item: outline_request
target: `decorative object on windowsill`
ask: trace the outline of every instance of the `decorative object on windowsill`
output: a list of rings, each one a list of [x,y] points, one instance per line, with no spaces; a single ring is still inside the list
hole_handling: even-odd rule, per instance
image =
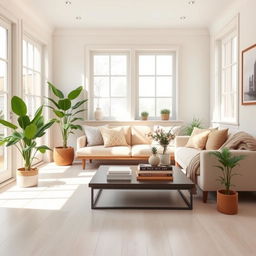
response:
[[[98,121],[103,120],[103,116],[104,117],[102,109],[98,106],[95,111],[94,113],[95,119],[96,120]]]
[[[156,147],[152,147],[151,152],[152,150],[152,154],[149,158],[148,161],[151,166],[158,166],[160,162],[160,158],[157,154],[157,149]]]
[[[241,93],[242,99],[242,105],[249,105],[256,104],[256,53],[256,44],[255,44],[242,51],[242,95]]]
[[[221,175],[220,175],[218,180],[219,180],[221,184],[225,186],[225,190],[218,190],[217,193],[217,207],[218,211],[219,211],[226,214],[237,214],[238,210],[238,194],[236,191],[230,190],[230,189],[232,185],[231,180],[234,175],[239,175],[237,174],[232,172],[234,168],[238,165],[240,161],[244,159],[246,157],[243,155],[237,156],[233,156],[228,148],[224,148],[220,151],[210,152],[210,154],[215,156],[218,160],[220,164],[220,165],[216,166],[217,168],[221,170]]]
[[[160,113],[161,113],[161,120],[169,120],[170,116],[170,110],[168,109],[162,109]]]
[[[74,158],[74,147],[68,147],[67,144],[68,138],[70,134],[74,134],[74,130],[82,130],[81,126],[75,123],[79,120],[83,120],[83,118],[76,116],[80,113],[85,111],[85,109],[80,107],[87,101],[87,99],[81,100],[75,103],[71,102],[78,97],[84,88],[81,86],[72,91],[65,97],[64,93],[55,87],[52,83],[48,82],[49,87],[52,92],[57,98],[57,100],[51,98],[47,98],[53,105],[47,107],[51,108],[56,118],[54,119],[59,126],[62,135],[63,145],[60,147],[55,147],[53,153],[54,162],[58,165],[64,166],[67,165],[72,165]]]
[[[184,135],[191,136],[192,133],[195,127],[196,128],[202,129],[204,128],[202,124],[202,121],[198,118],[193,117],[193,119],[191,123],[187,125],[184,129]]]
[[[169,142],[175,138],[175,136],[172,132],[172,130],[166,131],[162,130],[164,129],[157,128],[153,133],[149,133],[148,136],[161,145],[163,149],[163,152],[159,154],[160,160],[160,165],[170,165],[170,153],[167,152],[168,146],[171,143]]]
[[[52,126],[55,121],[54,120],[44,123],[43,112],[43,106],[40,106],[35,113],[32,119],[27,115],[27,107],[25,103],[20,97],[14,96],[11,101],[12,112],[18,116],[18,121],[19,127],[5,120],[0,119],[0,123],[6,127],[12,129],[12,134],[6,137],[0,139],[0,144],[1,146],[5,144],[7,147],[13,145],[15,146],[22,157],[24,162],[24,167],[17,170],[16,182],[19,187],[28,187],[37,186],[38,182],[38,169],[32,167],[33,160],[36,159],[36,155],[38,152],[43,153],[50,149],[46,145],[42,145],[38,146],[38,141],[37,139],[42,137],[47,129]]]
[[[141,120],[148,120],[149,113],[145,111],[143,112],[141,112]]]

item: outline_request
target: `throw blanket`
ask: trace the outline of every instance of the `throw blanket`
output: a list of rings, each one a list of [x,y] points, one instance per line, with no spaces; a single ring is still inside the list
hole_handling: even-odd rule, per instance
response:
[[[220,149],[227,148],[233,150],[245,150],[256,151],[256,139],[252,136],[245,132],[238,132],[228,138],[226,142],[222,145]],[[186,171],[188,177],[195,183],[197,183],[197,181],[196,177],[200,174],[199,170],[200,166],[200,153],[197,154],[197,155],[193,157]]]

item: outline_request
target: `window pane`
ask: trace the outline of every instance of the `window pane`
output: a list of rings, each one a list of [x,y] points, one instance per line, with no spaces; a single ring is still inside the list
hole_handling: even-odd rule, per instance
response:
[[[27,43],[24,39],[23,41],[23,66],[26,66],[26,68],[28,64],[27,61]]]
[[[111,101],[111,118],[116,119],[120,119],[124,120],[128,118],[129,116],[128,112],[127,111],[127,99],[123,98],[112,98]]]
[[[102,109],[104,116],[105,117],[109,117],[110,113],[110,100],[109,98],[105,99],[107,98],[95,98],[94,101],[94,112],[98,106],[99,107]]]
[[[168,55],[158,55],[156,60],[157,66],[157,75],[172,75],[173,61],[172,56]]]
[[[28,67],[32,69],[33,69],[33,60],[34,56],[33,51],[33,45],[29,43],[28,44]]]
[[[232,68],[232,91],[235,92],[237,91],[237,65],[233,65]]]
[[[154,97],[155,95],[155,77],[140,77],[139,80],[139,96],[149,97],[148,96]]]
[[[111,58],[111,75],[126,75],[127,73],[127,56],[125,55],[112,55]]]
[[[172,96],[172,78],[170,77],[157,77],[157,81],[156,88],[158,98],[160,96]]]
[[[95,55],[94,58],[94,74],[97,75],[108,75],[109,73],[109,56],[107,55]]]
[[[237,57],[238,53],[237,41],[237,37],[234,37],[232,40],[232,63],[236,63],[238,61],[237,59],[238,55]]]
[[[5,62],[1,61],[0,62],[0,91],[6,91],[7,87],[7,64]]]
[[[155,56],[153,55],[143,55],[139,56],[139,75],[155,75]]]
[[[94,77],[94,95],[97,97],[109,97],[109,77]]]
[[[34,94],[40,96],[41,94],[41,88],[42,90],[41,83],[41,75],[39,73],[35,72],[34,73],[34,85],[33,83],[34,90]]]
[[[126,91],[127,87],[127,81],[126,77],[112,77],[111,80],[111,96],[114,97],[125,97],[127,93]]]
[[[231,41],[229,41],[226,43],[225,52],[226,60],[225,64],[226,66],[231,64],[232,63],[231,54]]]
[[[160,116],[160,113],[162,109],[169,109],[170,111],[170,117],[172,114],[172,99],[170,98],[157,98],[156,115],[159,116]]]
[[[142,112],[147,111],[151,117],[155,117],[155,98],[140,98],[139,101],[139,115]]]
[[[7,59],[7,39],[8,41],[7,37],[8,39],[7,34],[7,29],[4,28],[0,26],[0,58]]]
[[[41,58],[39,49],[36,47],[34,49],[34,70],[39,71],[41,70]]]
[[[25,94],[33,94],[33,72],[28,69],[23,69],[24,74],[23,72],[24,90]]]

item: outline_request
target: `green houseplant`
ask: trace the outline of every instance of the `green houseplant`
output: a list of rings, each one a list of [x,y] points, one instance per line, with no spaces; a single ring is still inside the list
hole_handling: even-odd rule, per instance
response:
[[[82,127],[78,124],[75,123],[79,120],[84,120],[76,115],[86,110],[81,106],[88,100],[86,99],[82,100],[75,103],[73,103],[73,100],[77,99],[81,93],[84,88],[81,86],[70,92],[69,92],[67,96],[55,86],[52,83],[48,82],[49,87],[55,97],[56,98],[46,98],[52,103],[48,107],[52,109],[53,114],[55,115],[55,119],[54,119],[59,126],[61,132],[63,143],[61,147],[55,147],[53,152],[54,160],[57,165],[72,165],[74,158],[74,151],[73,147],[69,147],[67,146],[69,136],[74,133],[75,130],[82,130]]]
[[[184,135],[191,136],[192,133],[194,128],[196,127],[197,128],[203,128],[202,123],[202,121],[198,118],[196,118],[194,117],[191,123],[186,126],[184,130]]]
[[[145,111],[143,112],[141,112],[141,119],[144,120],[148,120],[149,113]]]
[[[169,120],[170,116],[170,110],[168,109],[162,109],[160,113],[161,113],[161,119],[164,120]]]
[[[0,119],[0,123],[6,127],[12,130],[12,134],[8,136],[0,138],[0,145],[15,146],[22,157],[24,162],[24,167],[17,170],[17,185],[21,187],[25,187],[36,186],[38,183],[38,172],[37,168],[32,167],[33,160],[35,159],[38,152],[43,153],[51,149],[44,145],[38,145],[38,141],[37,139],[43,136],[48,128],[52,126],[54,122],[54,119],[44,124],[43,111],[43,106],[40,106],[35,113],[33,118],[30,118],[27,114],[27,107],[25,103],[20,97],[14,96],[11,101],[12,112],[17,115],[18,126],[3,119]]]
[[[217,168],[221,171],[221,175],[219,177],[218,181],[223,185],[225,189],[217,191],[217,208],[220,212],[228,214],[236,214],[238,210],[238,193],[232,190],[231,191],[232,183],[232,177],[237,174],[233,172],[233,170],[245,156],[243,155],[238,156],[234,155],[233,156],[228,148],[224,148],[220,151],[218,151],[210,152],[210,154],[216,157],[220,165],[217,165],[216,168]]]

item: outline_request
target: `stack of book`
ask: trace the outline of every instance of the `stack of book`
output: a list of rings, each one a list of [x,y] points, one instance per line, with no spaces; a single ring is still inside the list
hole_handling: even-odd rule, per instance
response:
[[[121,166],[110,166],[107,172],[107,180],[131,180],[132,176],[132,172],[130,168],[129,167]]]
[[[173,179],[173,170],[171,165],[165,166],[152,166],[149,164],[139,164],[138,167],[137,176],[137,180],[140,181],[172,181]]]

